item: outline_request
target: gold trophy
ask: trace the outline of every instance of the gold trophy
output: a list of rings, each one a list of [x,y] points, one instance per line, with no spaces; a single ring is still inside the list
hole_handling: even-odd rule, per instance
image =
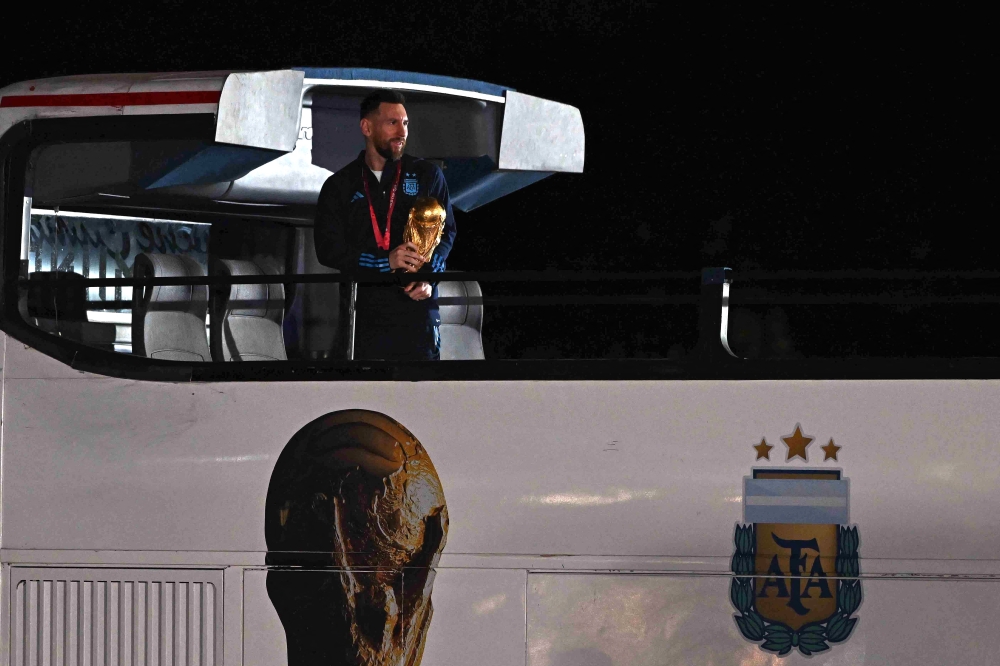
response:
[[[434,197],[418,197],[409,213],[403,234],[403,243],[411,242],[416,245],[418,253],[427,261],[441,240],[447,213],[441,204]]]

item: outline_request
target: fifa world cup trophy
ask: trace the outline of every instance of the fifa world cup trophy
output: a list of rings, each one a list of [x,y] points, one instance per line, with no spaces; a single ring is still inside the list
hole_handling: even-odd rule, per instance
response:
[[[441,239],[447,214],[443,206],[434,197],[419,197],[410,211],[403,235],[403,243],[412,242],[417,246],[418,252],[427,262]]]

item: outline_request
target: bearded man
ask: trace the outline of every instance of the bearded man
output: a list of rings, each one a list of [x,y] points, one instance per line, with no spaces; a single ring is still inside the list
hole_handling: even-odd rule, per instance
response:
[[[404,154],[409,124],[401,92],[380,90],[367,95],[360,106],[360,129],[365,141],[365,151],[326,181],[319,196],[315,224],[316,257],[322,263],[363,280],[366,276],[384,274],[397,270],[429,273],[442,271],[457,233],[445,178],[440,168],[428,161]],[[410,283],[403,288],[393,285],[358,285],[355,359],[436,360],[440,357],[440,317],[437,302],[437,287],[423,281]],[[439,243],[430,258],[420,256],[414,243],[403,243],[403,234],[409,211],[418,197],[434,197],[446,211],[445,227]]]

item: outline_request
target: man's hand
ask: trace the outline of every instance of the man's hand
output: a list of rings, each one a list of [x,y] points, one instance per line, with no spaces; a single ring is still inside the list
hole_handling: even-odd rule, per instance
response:
[[[414,282],[404,286],[404,291],[412,300],[419,301],[429,298],[432,294],[432,289],[429,283],[425,282]]]
[[[408,272],[416,272],[425,262],[424,258],[419,254],[417,246],[411,242],[407,242],[396,247],[389,253],[389,267],[394,270],[401,268]]]

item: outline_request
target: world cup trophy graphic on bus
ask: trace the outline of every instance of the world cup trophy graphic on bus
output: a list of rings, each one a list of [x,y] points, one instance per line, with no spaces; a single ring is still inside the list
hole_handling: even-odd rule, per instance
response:
[[[435,568],[445,544],[448,528],[448,514],[440,479],[422,444],[402,424],[383,414],[365,409],[331,412],[307,424],[292,437],[275,464],[266,498],[267,591],[286,633],[289,666],[340,664],[347,666],[419,666],[433,612],[431,596]]]

